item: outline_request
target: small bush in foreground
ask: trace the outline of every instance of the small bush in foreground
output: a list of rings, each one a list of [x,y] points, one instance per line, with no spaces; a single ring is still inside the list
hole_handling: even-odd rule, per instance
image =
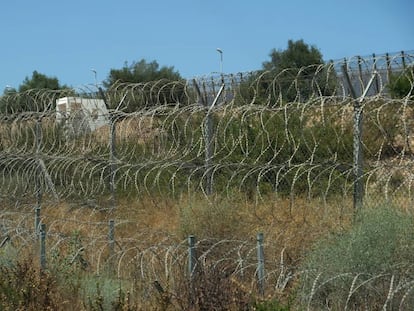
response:
[[[413,287],[414,253],[414,218],[391,208],[376,208],[362,211],[353,227],[348,231],[333,235],[324,240],[319,242],[307,257],[303,265],[302,286],[300,290],[300,295],[304,304],[313,309],[325,308],[340,309],[347,308],[355,310],[363,306],[371,310],[388,306],[392,309],[414,305]]]
[[[193,282],[193,290],[189,292],[189,298],[190,305],[182,306],[182,309],[187,310],[251,310],[250,305],[251,298],[249,293],[239,286],[234,283],[231,276],[224,271],[220,271],[217,267],[205,267],[195,275]]]
[[[62,299],[56,289],[56,281],[52,276],[44,272],[40,272],[35,269],[30,261],[22,261],[13,265],[3,266],[0,267],[0,310],[58,310],[58,306],[62,303]]]

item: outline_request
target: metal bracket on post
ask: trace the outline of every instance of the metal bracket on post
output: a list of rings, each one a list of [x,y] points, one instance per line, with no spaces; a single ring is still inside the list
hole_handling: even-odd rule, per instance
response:
[[[45,164],[43,160],[40,156],[40,154],[42,147],[42,136],[41,117],[38,117],[36,124],[36,133],[35,131],[36,139],[36,158],[38,167],[37,168],[36,186],[37,190],[37,208],[40,208],[41,204],[42,197],[42,193],[40,177],[43,173],[45,180],[56,201],[60,200],[54,184]]]
[[[225,86],[225,84],[223,83],[220,88],[213,101],[209,108],[208,113],[209,114],[210,114],[213,108],[216,104],[221,95],[224,90]]]
[[[109,190],[111,194],[111,209],[116,209],[116,163],[115,165],[116,157],[116,125],[117,119],[116,114],[119,110],[127,95],[125,94],[114,111],[112,113],[110,116],[110,131],[109,135],[110,135],[109,139],[110,157],[109,162],[110,160],[110,171]],[[109,109],[109,105],[108,105],[105,94],[102,88],[98,86],[98,91],[107,109]]]

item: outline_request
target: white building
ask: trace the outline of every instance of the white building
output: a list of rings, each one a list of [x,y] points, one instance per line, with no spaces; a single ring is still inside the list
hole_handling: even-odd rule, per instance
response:
[[[91,132],[110,123],[107,107],[102,99],[93,99],[77,97],[65,97],[56,100],[56,118],[57,122],[65,126],[68,135],[75,136]]]

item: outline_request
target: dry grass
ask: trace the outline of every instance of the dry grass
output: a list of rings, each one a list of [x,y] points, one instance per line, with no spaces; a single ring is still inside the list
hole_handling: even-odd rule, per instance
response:
[[[204,197],[182,197],[178,199],[155,197],[142,197],[136,200],[128,199],[119,200],[115,210],[101,209],[98,202],[78,204],[66,202],[43,204],[41,211],[42,222],[47,225],[47,259],[49,268],[59,275],[63,273],[67,278],[80,273],[88,278],[88,287],[97,285],[89,280],[94,275],[106,273],[109,263],[113,265],[113,273],[123,280],[123,288],[131,293],[131,302],[142,301],[139,305],[158,309],[157,294],[152,284],[154,280],[159,281],[170,297],[170,306],[181,306],[183,297],[187,295],[185,278],[187,251],[184,243],[184,248],[174,248],[183,242],[188,234],[195,234],[198,241],[208,241],[199,245],[200,253],[207,256],[207,262],[216,267],[211,277],[219,276],[222,283],[239,284],[239,289],[249,295],[255,296],[255,272],[249,268],[244,276],[237,274],[227,280],[227,269],[234,269],[235,253],[229,250],[239,248],[246,261],[255,262],[255,240],[257,232],[263,232],[265,236],[266,269],[269,273],[267,294],[281,301],[287,300],[297,281],[296,277],[287,275],[280,267],[281,261],[292,273],[315,241],[328,233],[348,226],[352,218],[352,210],[349,203],[338,200],[323,202],[298,198],[294,200],[270,198],[257,203],[241,199],[213,198],[209,201]],[[38,265],[38,243],[30,243],[30,237],[21,233],[19,239],[16,231],[33,232],[34,206],[18,207],[3,207],[1,215],[3,222],[16,226],[12,239],[14,247],[20,245],[19,258],[30,258],[35,254],[34,266]],[[108,244],[108,220],[115,220],[115,242],[112,258]],[[214,252],[209,253],[214,241],[226,240],[230,242],[215,247]],[[286,284],[279,288],[271,286],[282,277],[286,279]],[[227,265],[220,263],[223,258],[231,259]],[[120,281],[111,284],[113,293]],[[214,284],[214,280],[206,279],[205,284]],[[246,303],[244,298],[239,303]],[[205,287],[207,293],[211,290]]]
[[[134,116],[132,117],[126,118],[116,122],[116,127],[115,129],[117,138],[117,142],[126,141],[131,141],[135,143],[140,144],[145,143],[154,139],[160,132],[159,125],[154,117],[144,116]],[[101,143],[107,143],[110,139],[110,125],[106,125],[101,127],[92,133],[93,138],[96,142]]]
[[[42,222],[46,224],[48,232],[65,237],[71,236],[74,232],[88,241],[101,240],[96,245],[102,246],[107,236],[109,220],[114,220],[116,239],[120,242],[130,239],[148,246],[157,244],[164,239],[180,242],[190,234],[194,234],[200,239],[224,239],[253,240],[258,232],[263,232],[269,244],[268,253],[280,254],[282,250],[295,262],[300,261],[304,251],[310,247],[315,240],[329,232],[336,231],[348,226],[352,217],[351,203],[337,200],[325,203],[315,199],[311,201],[297,197],[294,202],[288,199],[270,199],[257,203],[246,201],[215,198],[211,201],[201,198],[193,198],[169,199],[149,197],[143,197],[138,200],[126,199],[118,201],[115,210],[100,209],[99,204],[75,204],[66,202],[43,204],[41,211]],[[29,230],[33,229],[34,212],[32,207],[22,208],[9,207],[3,209],[1,214],[3,219]]]

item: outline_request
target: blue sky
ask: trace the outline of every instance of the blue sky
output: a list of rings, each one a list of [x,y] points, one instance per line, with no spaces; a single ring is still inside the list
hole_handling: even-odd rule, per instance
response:
[[[30,76],[34,70],[47,75],[57,77],[61,83],[76,87],[94,83],[94,74],[90,69],[96,69],[98,82],[106,79],[111,68],[121,68],[126,61],[130,63],[144,58],[149,61],[156,60],[160,65],[173,66],[185,78],[204,75],[220,70],[220,56],[215,48],[223,49],[223,72],[231,73],[260,69],[272,49],[286,49],[288,39],[300,39],[319,48],[325,60],[378,53],[414,50],[414,0],[408,0],[290,0],[286,1],[270,0],[245,1],[241,0],[152,0],[148,1],[132,0],[73,0],[69,1],[49,0],[8,0],[1,3],[0,14],[0,93],[7,85],[17,88],[26,76]]]

